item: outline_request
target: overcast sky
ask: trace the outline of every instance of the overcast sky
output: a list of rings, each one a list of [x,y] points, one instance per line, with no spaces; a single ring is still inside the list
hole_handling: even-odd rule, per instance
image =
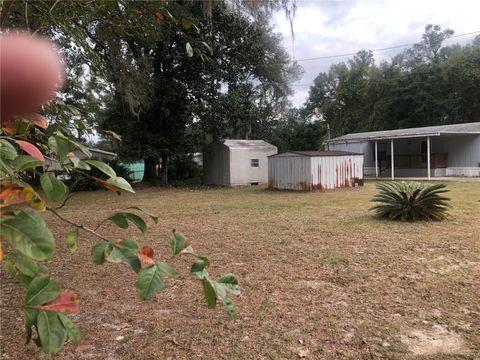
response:
[[[430,23],[439,25],[444,29],[449,28],[455,31],[455,35],[469,32],[480,31],[480,0],[363,0],[351,1],[335,0],[331,1],[315,0],[297,0],[297,14],[294,21],[295,40],[292,42],[290,27],[284,12],[277,13],[272,20],[276,31],[282,34],[284,46],[293,58],[300,59],[357,52],[362,49],[374,49],[419,42],[425,26]],[[309,87],[319,72],[327,71],[331,64],[346,61],[350,57],[336,57],[338,58],[309,61],[298,61],[304,70],[303,78],[294,84],[295,95],[291,99],[294,106],[302,106],[308,95]],[[389,59],[405,49],[374,52],[375,60]],[[451,39],[447,43],[464,43],[472,40],[475,34]]]

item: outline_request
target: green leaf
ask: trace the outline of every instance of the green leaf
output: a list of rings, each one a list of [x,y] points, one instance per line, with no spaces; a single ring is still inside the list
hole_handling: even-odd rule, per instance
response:
[[[119,246],[130,250],[136,253],[137,252],[139,251],[139,246],[138,242],[132,239],[126,238],[124,239],[122,239],[118,244]]]
[[[41,216],[33,211],[26,212],[21,210],[15,216],[0,223],[0,231],[3,237],[11,242],[14,248],[25,255],[37,260],[45,260],[52,257],[54,250],[54,238]]]
[[[115,177],[107,180],[107,184],[115,187],[116,188],[123,190],[128,192],[135,193],[132,187],[131,186],[124,178],[120,177]]]
[[[15,170],[20,171],[31,169],[45,165],[43,164],[45,163],[31,156],[27,155],[18,155],[15,159],[12,164],[15,169]]]
[[[54,280],[48,277],[41,276],[33,279],[29,286],[27,290],[26,301],[27,305],[32,306],[36,306],[45,304],[56,299],[59,295],[61,291],[60,285]]]
[[[140,229],[145,236],[147,230],[147,226],[144,220],[139,216],[135,214],[131,213],[124,213],[126,217]]]
[[[72,150],[72,146],[68,139],[60,133],[57,133],[60,135],[51,136],[48,140],[48,144],[50,148],[58,157],[61,163],[68,159],[67,158],[67,154]]]
[[[228,313],[230,318],[234,318],[236,315],[236,310],[235,305],[231,298],[227,296],[224,296],[221,300]]]
[[[139,216],[135,214],[126,212],[120,212],[122,213],[117,213],[108,218],[118,226],[122,228],[128,228],[128,223],[127,219],[129,220],[139,228],[145,236],[147,230],[147,226],[144,220]]]
[[[84,160],[84,162],[96,168],[111,178],[113,178],[117,177],[116,173],[115,172],[109,165],[104,163],[100,161],[94,160]]]
[[[0,156],[2,159],[13,160],[17,157],[17,150],[9,141],[2,139],[0,141]]]
[[[47,267],[42,264],[39,264],[33,261],[31,258],[20,253],[12,253],[12,259],[15,265],[19,272],[31,278],[35,278],[37,276],[41,274],[48,274],[49,270]]]
[[[192,264],[191,268],[191,272],[193,273],[200,272],[206,268],[207,264],[204,259],[199,259],[199,260]]]
[[[56,178],[54,174],[49,172],[41,175],[40,178],[40,183],[42,188],[46,195],[47,199],[54,201],[58,201],[62,199],[67,192],[68,188],[64,183]]]
[[[31,341],[32,333],[32,326],[34,326],[37,322],[38,314],[39,310],[29,309],[25,309],[24,312],[24,321],[26,336],[26,344],[27,344]]]
[[[128,224],[127,217],[122,213],[117,213],[107,218],[110,220],[119,227],[124,229],[128,228]]]
[[[156,294],[164,285],[164,281],[160,270],[157,265],[142,270],[138,275],[136,283],[137,292],[140,298],[144,300],[152,299]]]
[[[58,316],[64,327],[66,331],[68,337],[72,342],[75,346],[78,345],[81,339],[81,333],[77,326],[65,315],[61,313],[58,313]]]
[[[188,57],[193,57],[194,53],[193,54],[193,49],[189,42],[187,42],[186,45],[186,52]]]
[[[93,262],[94,263],[98,265],[104,264],[105,260],[105,252],[107,244],[103,242],[99,243],[92,247],[91,252],[91,258]]]
[[[172,250],[174,255],[178,255],[185,247],[185,238],[183,234],[181,233],[175,233],[171,236],[170,241],[171,248]]]
[[[12,178],[16,177],[14,170],[10,165],[5,162],[3,157],[1,155],[0,158],[0,175],[3,176],[8,175]]]
[[[67,334],[63,325],[58,316],[56,312],[41,310],[38,315],[37,325],[38,333],[40,338],[42,350],[48,354],[52,354],[58,352],[63,346],[66,339]]]
[[[121,248],[115,245],[114,244],[112,250],[108,254],[106,259],[110,262],[114,263],[118,263],[122,262],[126,263],[131,266],[134,271],[137,272],[141,270],[141,264],[136,251],[133,251],[127,248]]]
[[[207,270],[203,269],[202,271],[196,272],[192,272],[192,275],[196,278],[200,280],[202,280],[208,278],[208,274]]]
[[[156,264],[161,271],[173,277],[177,274],[175,269],[168,264],[164,262],[160,261],[159,260]]]
[[[238,285],[238,281],[235,275],[230,273],[222,276],[218,281],[220,283],[235,285]]]
[[[158,216],[155,215],[142,208],[138,206],[131,206],[133,207],[129,207],[129,209],[135,209],[140,211],[147,215],[156,223],[158,222]]]
[[[33,278],[24,274],[20,273],[15,277],[15,278],[18,283],[23,287],[27,290],[29,286],[33,279]]]
[[[186,30],[188,30],[192,27],[193,23],[191,20],[184,18],[182,18],[181,23],[182,23],[182,27]]]
[[[66,241],[68,249],[73,253],[74,252],[77,250],[77,241],[79,234],[79,230],[80,229],[76,228],[72,230],[67,234],[67,236]]]
[[[204,41],[202,41],[202,43],[207,49],[210,53],[211,56],[213,56],[213,49]]]
[[[214,287],[209,279],[205,279],[201,282],[203,283],[203,288],[205,297],[207,301],[208,308],[213,309],[216,307],[216,293]]]
[[[222,286],[228,291],[235,295],[239,295],[240,293],[238,286],[238,281],[234,274],[228,274],[224,275],[219,279],[218,284]]]

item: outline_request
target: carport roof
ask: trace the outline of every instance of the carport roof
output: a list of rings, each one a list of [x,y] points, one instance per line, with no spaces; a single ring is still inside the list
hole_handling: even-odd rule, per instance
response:
[[[349,134],[329,140],[328,142],[333,143],[342,142],[357,141],[374,140],[419,137],[432,136],[449,135],[447,134],[456,135],[480,134],[480,122],[475,122],[471,123],[467,123],[448,125],[413,128],[370,132],[354,133]]]
[[[344,151],[287,151],[277,154],[268,156],[271,157],[275,157],[284,156],[287,154],[294,154],[302,156],[313,157],[337,156],[359,155],[364,155],[361,153],[350,152]]]

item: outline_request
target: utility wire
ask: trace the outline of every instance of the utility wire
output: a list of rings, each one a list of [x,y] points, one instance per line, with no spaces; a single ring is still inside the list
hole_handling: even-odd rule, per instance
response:
[[[349,53],[333,55],[322,56],[309,58],[299,59],[294,60],[298,62],[303,61],[311,61],[315,60],[328,59],[340,57],[356,55],[359,52],[352,52],[354,53]],[[406,44],[388,47],[369,50],[372,52],[376,52],[383,51],[400,48],[412,46],[416,44],[417,43],[409,43],[411,44]],[[451,36],[450,38],[454,38],[471,35],[475,34],[480,33],[480,29],[479,31],[477,31],[466,33]]]

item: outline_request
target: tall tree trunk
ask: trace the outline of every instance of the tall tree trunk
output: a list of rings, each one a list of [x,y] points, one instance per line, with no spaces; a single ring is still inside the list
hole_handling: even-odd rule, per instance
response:
[[[161,164],[160,179],[162,184],[168,184],[168,174],[169,158],[167,154],[162,154],[161,159]]]
[[[159,162],[157,158],[153,157],[148,157],[144,159],[145,170],[144,171],[143,181],[154,181],[158,179],[158,173],[157,169]]]

